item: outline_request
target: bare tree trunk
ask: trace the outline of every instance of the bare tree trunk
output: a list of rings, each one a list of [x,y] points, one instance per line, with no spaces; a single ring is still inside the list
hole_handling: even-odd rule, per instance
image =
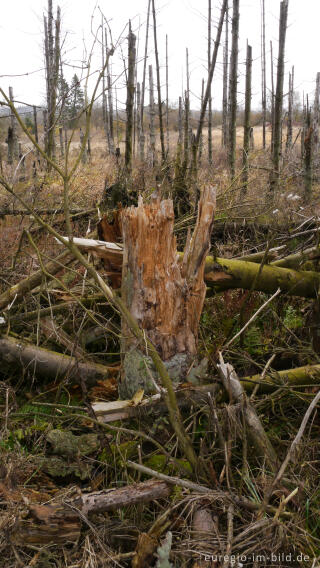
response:
[[[262,11],[261,18],[261,61],[262,83],[262,112],[263,134],[263,149],[267,148],[266,147],[266,59],[265,36],[265,0],[262,0],[261,5],[261,13]]]
[[[144,55],[143,74],[141,92],[141,126],[140,149],[140,160],[144,162],[145,133],[144,132],[144,108],[145,88],[146,72],[146,68],[148,53],[148,47],[149,25],[151,1],[152,0],[148,0],[147,19],[146,28],[145,51]]]
[[[314,152],[316,157],[319,151],[319,136],[320,114],[320,74],[318,71],[316,78],[316,86],[314,99],[313,112],[313,126],[314,132],[313,130],[314,140]]]
[[[239,21],[240,17],[239,6],[239,0],[233,0],[232,34],[232,43],[230,63],[229,92],[229,118],[230,116],[229,127],[228,154],[229,167],[232,178],[235,176],[236,152],[236,130],[237,108],[237,91],[238,69],[238,51],[239,29]]]
[[[248,172],[249,174],[248,160],[250,148],[250,136],[251,126],[250,122],[251,114],[251,97],[252,69],[252,47],[249,45],[247,45],[246,68],[246,76],[245,99],[244,126],[243,153],[243,185],[241,193],[244,195],[246,194],[248,185]]]
[[[112,88],[112,84],[109,51],[107,40],[107,30],[105,30],[105,44],[107,63],[106,69],[107,73],[107,77],[108,99],[108,121],[110,141],[110,153],[113,154],[115,150],[114,145],[114,128],[113,103]]]
[[[223,26],[224,18],[226,10],[228,0],[223,0],[223,3],[221,9],[219,22],[217,30],[216,39],[214,45],[208,78],[202,106],[201,108],[198,126],[195,141],[196,147],[198,152],[200,138],[203,127],[207,107],[210,94],[210,90],[214,71],[216,63],[218,51],[220,43]]]
[[[294,67],[292,67],[292,70],[290,74],[289,72],[289,81],[288,104],[288,111],[287,128],[286,151],[290,150],[292,146],[293,123],[293,108],[294,86]]]
[[[108,107],[108,103],[106,93],[106,87],[105,74],[103,71],[102,80],[102,111],[103,123],[106,140],[108,153],[111,154],[111,144],[110,125]],[[101,59],[102,69],[106,68],[105,67],[105,58],[107,55],[106,40],[106,36],[105,31],[103,25],[104,19],[102,15],[101,33],[102,37],[101,38]]]
[[[279,38],[279,46],[277,72],[277,80],[274,111],[275,115],[274,124],[274,136],[273,159],[273,170],[270,177],[270,191],[274,192],[278,186],[279,182],[280,174],[281,148],[282,132],[282,120],[283,98],[284,70],[285,44],[287,26],[288,4],[288,0],[282,0],[280,7]]]
[[[132,165],[132,146],[133,124],[134,99],[135,87],[134,81],[135,81],[136,48],[136,38],[131,29],[131,21],[129,24],[128,49],[128,68],[127,91],[126,114],[126,131],[125,154],[125,164],[128,171],[131,171]]]
[[[87,163],[87,148],[85,148],[82,154],[81,159],[82,163],[85,164]],[[80,147],[82,146],[84,139],[84,134],[81,128],[80,129]]]
[[[212,105],[211,88],[211,84],[210,87],[208,106],[208,159],[210,166],[212,163]],[[211,0],[208,0],[208,74],[209,74],[211,59],[211,37],[212,15],[212,11]]]
[[[162,107],[161,90],[160,73],[160,68],[158,51],[157,36],[157,28],[155,6],[155,0],[152,0],[153,23],[154,31],[154,42],[155,52],[156,68],[157,82],[158,104],[159,125],[160,133],[161,155],[162,161],[164,164],[166,158],[164,136],[163,120]]]
[[[273,156],[274,142],[274,108],[275,104],[274,83],[273,61],[273,48],[272,41],[270,41],[270,47],[271,69],[271,153]]]
[[[185,95],[184,116],[184,141],[183,164],[182,168],[183,172],[183,176],[185,179],[187,171],[189,162],[189,149],[190,145],[189,132],[189,119],[190,109],[188,91],[185,91]]]
[[[150,162],[153,168],[156,161],[156,146],[155,125],[155,116],[154,99],[154,95],[153,76],[152,65],[149,65],[149,124],[150,146]]]
[[[168,159],[169,153],[169,75],[168,54],[168,37],[166,34],[166,154]]]
[[[59,134],[60,152],[60,157],[63,158],[64,156],[64,151],[63,134],[63,128],[61,127],[59,127]]]
[[[222,110],[222,146],[227,148],[228,128],[228,49],[229,37],[228,8],[228,1],[227,3],[225,15],[225,40],[223,50],[223,87]]]
[[[198,162],[199,166],[200,166],[203,150],[203,134],[201,131],[201,134],[199,142],[199,149]],[[204,93],[204,79],[202,79],[201,99],[201,106],[203,105]]]
[[[136,113],[137,133],[137,140],[138,148],[140,148],[141,142],[141,89],[140,84],[141,83],[137,82],[137,87],[136,108]]]
[[[310,203],[312,195],[312,170],[313,130],[311,118],[311,110],[309,106],[308,97],[307,95],[306,113],[305,120],[305,126],[304,130],[305,134],[304,141],[304,203]]]
[[[14,160],[17,160],[19,155],[18,141],[17,132],[17,122],[14,113],[10,108],[10,126],[8,130],[7,145],[8,143],[8,164],[12,164]],[[10,101],[13,105],[14,101],[13,92],[13,88],[9,86],[9,95]]]
[[[39,143],[38,131],[37,114],[37,107],[35,106],[33,106],[33,110],[34,128],[34,133],[36,142]]]
[[[60,29],[61,25],[60,8],[57,8],[57,13],[55,23],[53,16],[52,0],[48,0],[48,18],[44,17],[45,49],[46,73],[47,97],[47,117],[46,146],[46,152],[50,158],[55,158],[55,138],[54,134],[55,126],[56,101],[57,91],[60,56]],[[55,33],[53,29],[55,24]]]
[[[183,109],[182,98],[180,95],[179,99],[178,118],[178,142],[182,147],[183,139]]]

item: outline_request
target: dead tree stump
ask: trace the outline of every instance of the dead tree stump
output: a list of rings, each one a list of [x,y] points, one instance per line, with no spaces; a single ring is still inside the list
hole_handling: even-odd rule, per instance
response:
[[[183,259],[179,259],[173,232],[174,221],[173,202],[169,199],[161,201],[156,195],[148,205],[140,198],[137,207],[130,207],[121,212],[123,243],[122,296],[129,310],[156,348],[167,368],[170,376],[175,381],[186,379],[191,369],[193,376],[204,368],[198,365],[197,356],[198,327],[206,292],[204,277],[205,258],[209,250],[215,207],[215,189],[206,187],[199,202],[197,222],[192,237],[188,236]],[[129,329],[125,321],[122,321],[123,376],[119,390],[121,398],[132,397],[137,390],[142,389],[149,394],[156,391],[157,375],[144,345],[138,342]]]

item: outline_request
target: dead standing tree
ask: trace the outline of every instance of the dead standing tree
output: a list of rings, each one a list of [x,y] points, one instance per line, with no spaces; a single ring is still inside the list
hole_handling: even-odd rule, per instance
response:
[[[108,114],[107,114],[109,134],[110,144],[110,153],[114,154],[115,150],[114,137],[114,123],[113,100],[112,85],[111,70],[111,66],[109,54],[108,39],[107,33],[107,29],[105,29],[105,38],[106,60],[107,84],[108,109]],[[112,51],[112,46],[109,50]]]
[[[273,169],[270,176],[270,190],[273,194],[278,187],[280,175],[280,166],[282,147],[282,121],[283,99],[284,69],[285,43],[287,26],[288,6],[288,0],[283,0],[280,5],[279,39],[278,63],[277,68],[277,79],[274,109],[274,122],[273,145]]]
[[[10,125],[8,129],[7,137],[8,153],[8,164],[13,164],[14,160],[17,160],[19,155],[18,139],[17,134],[17,123],[14,114],[10,108]],[[13,91],[12,87],[9,87],[9,97],[11,102],[13,103]]]
[[[263,134],[263,149],[267,148],[266,147],[266,59],[265,36],[265,0],[261,0],[261,77],[262,85],[261,83],[262,91],[262,112]]]
[[[293,124],[293,110],[294,88],[294,67],[292,67],[292,71],[289,74],[289,79],[288,102],[288,109],[287,128],[286,151],[289,152],[292,146]]]
[[[154,94],[153,75],[152,64],[149,67],[149,135],[150,139],[149,148],[149,157],[150,163],[153,167],[156,162],[156,147],[155,124],[155,117],[154,98]]]
[[[229,94],[229,126],[228,153],[228,160],[231,177],[234,178],[235,174],[236,152],[236,129],[237,107],[237,90],[238,68],[238,51],[239,29],[239,21],[240,17],[239,4],[240,0],[233,0],[232,34],[232,44],[230,60]]]
[[[251,94],[252,72],[252,47],[247,44],[246,67],[246,77],[245,100],[244,123],[243,155],[243,179],[242,196],[247,192],[248,182],[248,176],[249,170],[248,159],[250,147],[250,138],[251,126],[250,122],[251,108]]]
[[[308,100],[308,95],[307,100],[305,116],[304,134],[304,142],[303,146],[304,152],[304,203],[310,203],[312,194],[312,165],[313,143],[313,129],[311,117],[311,109]]]
[[[140,117],[141,123],[140,146],[140,161],[144,161],[145,136],[144,131],[144,107],[145,89],[146,73],[146,69],[148,53],[148,48],[149,26],[151,0],[148,0],[147,18],[146,29],[145,50],[144,57],[143,70],[143,74],[141,90],[141,108]]]
[[[320,74],[318,71],[316,78],[316,86],[314,99],[313,110],[313,125],[314,145],[314,153],[316,158],[319,151],[319,136],[320,114]]]
[[[208,159],[210,166],[212,163],[212,106],[211,85],[210,89],[208,105]],[[211,0],[208,0],[208,74],[209,74],[211,59],[211,36],[212,14],[212,5]]]
[[[136,37],[131,28],[131,22],[129,22],[128,51],[128,66],[127,89],[126,114],[126,130],[125,153],[125,165],[129,173],[132,167],[133,131],[134,100],[135,90],[135,76],[136,54]]]
[[[161,90],[160,71],[159,56],[158,52],[157,33],[157,28],[155,6],[155,2],[156,1],[152,0],[153,27],[154,29],[154,40],[155,54],[156,68],[157,84],[158,104],[159,125],[160,133],[161,155],[162,163],[165,163],[166,156],[164,136],[163,120],[162,107]]]
[[[227,1],[225,16],[225,40],[223,48],[223,86],[222,109],[222,145],[224,148],[227,146],[228,128],[228,45],[229,33],[228,10],[228,3]]]
[[[173,229],[174,221],[173,204],[171,200],[161,201],[156,195],[149,204],[144,204],[141,197],[137,207],[125,208],[121,215],[123,243],[122,298],[128,309],[148,338],[152,342],[167,368],[171,377],[180,380],[184,378],[197,356],[198,325],[206,292],[204,277],[205,260],[209,247],[215,209],[215,189],[206,187],[199,203],[197,223],[192,238],[187,241],[183,260],[179,262]],[[124,362],[124,374],[120,389],[121,397],[131,397],[140,387],[146,392],[155,391],[154,377],[157,378],[152,367],[146,344],[136,339],[123,318],[122,327],[122,353],[125,353]]]
[[[47,104],[47,116],[45,138],[45,152],[49,158],[55,157],[55,141],[54,132],[56,120],[56,106],[58,82],[60,57],[60,29],[61,25],[60,12],[60,6],[57,7],[57,12],[56,19],[54,22],[52,0],[48,0],[48,17],[44,16],[45,55]],[[48,162],[48,167],[50,166]]]

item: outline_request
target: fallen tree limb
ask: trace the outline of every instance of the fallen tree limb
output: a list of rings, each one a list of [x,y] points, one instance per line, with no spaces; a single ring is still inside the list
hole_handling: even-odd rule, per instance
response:
[[[154,480],[130,485],[116,489],[84,494],[74,500],[57,505],[38,505],[29,507],[29,514],[26,519],[18,518],[12,531],[12,537],[14,542],[21,545],[30,544],[39,544],[43,545],[53,543],[63,545],[67,543],[75,543],[79,539],[81,527],[81,519],[92,513],[96,514],[106,512],[113,511],[126,506],[145,503],[159,499],[166,499],[171,493],[170,487],[166,482]]]
[[[316,365],[308,365],[292,369],[279,371],[272,373],[267,373],[263,381],[261,381],[261,375],[259,374],[239,379],[245,390],[249,392],[252,391],[256,384],[260,383],[259,392],[265,393],[275,390],[275,388],[279,388],[283,385],[288,385],[289,387],[299,385],[318,384],[320,381],[320,364]]]
[[[271,471],[275,472],[278,465],[277,455],[271,443],[255,410],[246,397],[244,390],[243,383],[240,382],[232,365],[225,363],[220,352],[218,371],[224,387],[232,403],[236,402],[241,404],[243,414],[247,427],[247,432],[253,443],[259,455],[265,458],[267,464]]]
[[[24,279],[17,284],[13,286],[0,295],[0,310],[4,310],[13,302],[17,303],[29,292],[41,284],[43,277],[44,277],[41,268],[28,277]],[[65,251],[56,258],[57,259],[48,262],[45,266],[46,272],[53,276],[62,269],[74,260],[74,256],[68,251]]]
[[[96,302],[103,301],[105,306],[105,301],[104,297],[100,294],[95,294],[87,297],[80,296],[78,300],[70,299],[70,301],[62,302],[49,307],[39,309],[30,311],[25,313],[20,313],[10,316],[10,324],[23,323],[48,316],[51,316],[55,314],[66,312],[76,306],[79,306],[80,302],[84,307],[90,306]]]
[[[259,503],[250,500],[245,497],[240,497],[234,493],[223,491],[219,489],[214,489],[174,476],[169,476],[137,463],[127,460],[127,465],[137,471],[164,481],[171,485],[176,485],[195,492],[199,494],[203,494],[210,498],[218,499],[227,504],[233,504],[250,511],[257,511],[260,507]],[[267,510],[274,512],[277,511],[275,507],[269,505]]]
[[[53,380],[60,379],[66,376],[75,382],[80,382],[83,378],[88,386],[94,384],[99,380],[103,380],[107,378],[109,373],[109,368],[105,366],[91,361],[89,362],[80,361],[73,357],[59,353],[54,352],[10,337],[2,337],[0,340],[0,361],[10,367],[21,368],[37,375],[46,377],[48,379]],[[2,371],[5,365],[2,365]]]
[[[5,216],[32,216],[32,213],[26,209],[12,209],[14,210],[6,209],[2,209],[0,212],[0,217]],[[51,208],[47,209],[34,209],[34,212],[39,215],[45,215],[64,214],[65,212],[64,208]],[[71,208],[69,212],[72,214],[80,216],[85,216],[90,214],[96,211],[96,208],[93,208],[86,210],[79,209],[75,208]]]

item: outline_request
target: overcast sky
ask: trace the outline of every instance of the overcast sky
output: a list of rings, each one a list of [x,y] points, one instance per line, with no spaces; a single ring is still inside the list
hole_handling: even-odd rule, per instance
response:
[[[0,50],[1,54],[0,85],[7,90],[12,85],[16,99],[34,104],[43,104],[45,89],[43,64],[43,15],[46,11],[46,2],[42,0],[9,0],[1,13],[0,32]],[[169,98],[171,102],[176,102],[185,84],[185,48],[189,48],[190,72],[190,86],[192,94],[192,108],[198,108],[202,77],[206,77],[207,21],[207,0],[156,0],[158,25],[158,36],[161,65],[165,64],[165,34],[169,36]],[[132,19],[132,26],[139,38],[139,59],[142,57],[145,31],[147,0],[61,0],[63,36],[66,34],[63,59],[68,64],[65,71],[68,81],[75,72],[81,75],[81,62],[85,57],[85,48],[89,53],[93,39],[91,29],[96,31],[101,21],[99,6],[110,23],[114,44],[119,39],[125,57],[127,53],[126,35],[128,18]],[[320,0],[289,0],[289,14],[286,49],[286,72],[295,65],[295,90],[313,95],[316,72],[320,69],[319,55],[320,49],[319,27],[320,15]],[[260,103],[261,62],[260,53],[260,0],[240,0],[239,79],[239,103],[243,103],[245,46],[247,38],[253,49],[253,106],[258,107]],[[272,40],[275,57],[278,49],[278,25],[280,0],[265,0],[266,10],[267,82],[270,87],[270,40]],[[119,105],[123,104],[125,96],[122,87],[124,81],[120,47],[113,59],[113,74],[116,81]],[[221,108],[222,50],[220,48],[218,62],[213,82],[214,108]],[[100,63],[100,46],[96,45],[91,71],[97,70]],[[213,23],[217,23],[221,0],[213,0]],[[153,37],[151,28],[149,63],[154,63]],[[138,68],[138,80],[141,76],[142,65],[140,61]],[[162,66],[161,78],[164,86],[165,70]],[[28,76],[20,77],[15,76],[29,72]],[[166,94],[163,88],[162,97]]]

